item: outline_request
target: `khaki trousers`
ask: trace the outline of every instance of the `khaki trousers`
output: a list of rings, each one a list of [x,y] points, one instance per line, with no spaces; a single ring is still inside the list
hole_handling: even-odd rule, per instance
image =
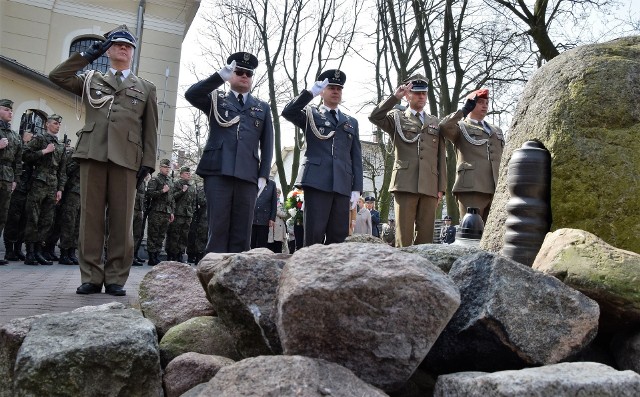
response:
[[[492,202],[493,196],[492,194],[475,192],[466,192],[462,193],[455,193],[456,200],[458,201],[460,216],[460,223],[467,212],[467,208],[478,208],[478,213],[482,218],[484,223],[486,224]]]
[[[433,233],[434,229],[435,213],[438,202],[436,197],[421,194],[395,191],[394,193],[395,207],[396,237],[396,247],[404,247],[416,244],[428,244],[433,243]]]
[[[81,159],[80,164],[80,184],[81,206],[78,245],[79,252],[78,256],[81,274],[81,282],[102,285],[116,284],[122,286],[126,283],[132,262],[134,245],[132,229],[136,188],[136,172],[111,162],[103,162]],[[105,240],[107,247],[107,261],[103,264],[102,257]],[[106,210],[108,206],[108,236],[105,236]]]

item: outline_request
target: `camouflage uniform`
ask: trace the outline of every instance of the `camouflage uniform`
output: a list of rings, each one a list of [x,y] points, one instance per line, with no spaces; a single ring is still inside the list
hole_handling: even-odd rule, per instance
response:
[[[21,172],[21,167],[22,145],[19,135],[10,129],[10,123],[0,119],[0,139],[6,138],[8,142],[7,146],[0,150],[0,234],[3,232],[7,219],[11,196],[13,189],[13,183],[16,182]],[[0,101],[0,105],[11,109],[13,105],[11,101],[5,99]],[[6,261],[0,261],[0,264],[6,264]]]
[[[16,187],[11,196],[7,221],[4,232],[4,236],[6,251],[5,259],[13,261],[23,261],[25,258],[21,247],[24,240],[24,233],[26,222],[26,201],[28,193],[31,188],[31,177],[33,173],[33,165],[22,163],[22,172],[17,182]],[[27,145],[23,143],[23,148]]]
[[[208,238],[208,231],[207,208],[206,197],[203,185],[197,187],[195,210],[189,232],[188,245],[187,250],[190,259],[189,262],[197,264],[204,254]]]
[[[80,216],[80,183],[79,164],[77,160],[72,157],[73,152],[68,150],[67,155],[66,175],[67,179],[61,206],[60,223],[62,225],[60,235],[60,244],[61,256],[59,262],[61,264],[69,264],[78,265],[78,259],[74,253],[78,245],[79,226]]]
[[[134,262],[142,262],[138,255],[138,251],[143,237],[144,227],[145,196],[146,185],[143,181],[137,188],[134,207],[133,231],[134,243]]]
[[[152,266],[159,262],[158,256],[164,240],[170,220],[170,215],[174,213],[175,203],[171,191],[173,184],[170,177],[160,172],[148,182],[146,193],[150,201],[150,209],[148,217],[147,246],[147,250],[149,257],[149,265]],[[169,191],[163,192],[163,185],[169,185]],[[168,164],[168,160],[162,160],[160,164]]]
[[[56,191],[63,191],[66,180],[66,157],[64,144],[58,143],[57,137],[49,133],[37,135],[27,144],[23,156],[24,161],[34,165],[32,180],[32,186],[27,197],[26,212],[25,240],[27,244],[27,254],[31,253],[33,259],[42,264],[51,264],[42,257],[41,243],[47,236],[53,224],[56,204]],[[52,142],[55,147],[54,151],[46,154],[41,153]],[[24,264],[37,264],[27,258]]]
[[[173,187],[172,192],[175,203],[174,221],[169,225],[165,248],[168,256],[168,260],[173,260],[182,262],[182,255],[186,248],[188,235],[190,226],[195,209],[196,194],[196,190],[190,181],[181,178],[175,181]],[[188,186],[187,190],[183,191],[184,185]]]

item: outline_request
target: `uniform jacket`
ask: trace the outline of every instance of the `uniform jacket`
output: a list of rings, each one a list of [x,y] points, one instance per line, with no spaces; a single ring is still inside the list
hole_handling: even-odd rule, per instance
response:
[[[27,143],[23,155],[24,162],[33,165],[32,181],[39,181],[58,191],[64,191],[65,185],[67,180],[66,167],[66,162],[67,156],[64,144],[58,142],[57,137],[48,133],[38,134],[33,136],[32,140]],[[42,150],[46,148],[49,143],[53,143],[55,147],[54,151],[43,155]]]
[[[72,158],[72,153],[68,152],[66,154],[66,171],[67,181],[65,187],[65,192],[67,193],[71,192],[75,193],[80,194],[80,182],[79,165],[76,159]]]
[[[84,127],[78,133],[79,137],[73,158],[90,159],[103,162],[109,161],[137,172],[142,165],[154,169],[156,160],[158,114],[157,116],[156,89],[153,84],[130,73],[119,87],[113,74],[109,71],[105,74],[96,71],[90,83],[90,92],[84,92],[85,110],[86,114]],[[70,58],[59,65],[50,72],[49,79],[59,86],[81,97],[87,72],[76,76],[77,71],[85,67],[88,63],[80,54],[74,53]],[[111,94],[115,95],[111,109],[109,102],[97,109],[88,104],[88,96],[98,99]]]
[[[190,181],[179,178],[174,181],[172,192],[175,203],[175,208],[174,215],[178,216],[182,216],[190,218],[193,216],[195,210],[196,192],[195,186],[190,183]],[[185,183],[188,187],[187,191],[182,190]]]
[[[436,117],[425,114],[425,121],[423,125],[418,117],[414,116],[409,107],[405,110],[393,109],[400,101],[392,94],[374,109],[369,117],[370,121],[389,134],[393,142],[394,148],[394,163],[389,191],[396,191],[428,195],[436,198],[439,192],[446,191],[447,174],[446,169],[446,153],[445,142],[440,133],[440,123]],[[404,142],[396,131],[395,115],[399,115],[400,125],[403,133],[407,139],[413,140],[417,135],[421,135],[417,142],[411,143]]]
[[[173,182],[172,182],[170,177],[160,173],[159,173],[148,181],[146,194],[150,201],[150,211],[155,211],[172,214],[175,209],[175,204],[174,197],[172,193]],[[166,192],[163,192],[164,185],[168,185],[170,189]]]
[[[440,237],[441,243],[445,244],[450,244],[454,242],[455,242],[456,230],[455,226],[451,225],[447,227],[445,226],[442,227]]]
[[[487,143],[477,146],[470,143],[463,135],[458,125],[454,128],[448,128],[442,132],[455,146],[457,154],[456,179],[453,189],[453,193],[472,192],[494,194],[497,184],[500,162],[505,143],[502,131],[497,127],[489,125],[492,134],[488,135],[482,127],[465,118],[464,124],[469,136],[476,140],[488,139]],[[445,119],[454,119],[461,111],[445,117]]]
[[[8,146],[3,149],[0,149],[0,180],[8,182],[17,182],[21,173],[22,165],[22,155],[23,149],[22,142],[18,134],[10,129],[10,124],[0,120],[0,139],[7,138],[8,142]]]
[[[146,187],[144,182],[142,182],[136,189],[136,193],[134,205],[134,211],[139,212],[144,212],[145,210],[145,201]]]
[[[203,177],[209,175],[217,175],[230,176],[255,183],[260,176],[268,180],[272,160],[274,139],[271,111],[269,105],[250,94],[245,94],[244,106],[241,106],[234,95],[217,90],[224,82],[218,73],[191,86],[185,93],[185,98],[194,106],[209,116],[210,133],[201,159],[196,170],[196,174]],[[217,111],[223,119],[229,121],[236,116],[240,117],[239,123],[224,128],[218,123],[212,110],[212,95],[217,95]]]
[[[363,186],[363,172],[361,147],[358,124],[357,120],[340,111],[338,123],[324,108],[320,111],[317,107],[312,106],[313,119],[318,130],[325,135],[331,131],[335,131],[334,137],[326,140],[318,139],[308,126],[305,108],[314,97],[308,90],[304,90],[301,94],[286,105],[283,110],[282,116],[304,131],[307,146],[304,159],[302,172],[297,183],[305,187],[309,187],[328,192],[333,192],[350,196],[352,191],[362,192]]]
[[[376,237],[380,237],[380,216],[379,211],[378,211],[374,209],[370,210],[372,226],[372,235]]]
[[[257,198],[254,210],[253,225],[268,225],[270,220],[275,222],[277,207],[277,195],[275,182],[271,180],[268,180],[263,190]]]

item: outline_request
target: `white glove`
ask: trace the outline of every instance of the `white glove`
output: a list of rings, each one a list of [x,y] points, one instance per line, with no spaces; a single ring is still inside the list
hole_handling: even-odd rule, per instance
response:
[[[259,177],[258,180],[258,189],[261,190],[266,186],[266,178],[262,177]]]
[[[228,81],[231,77],[233,72],[234,72],[236,66],[236,62],[234,59],[232,62],[224,67],[217,72],[224,81]]]
[[[320,93],[328,84],[328,78],[326,78],[322,81],[316,81],[309,91],[311,92],[314,97],[315,97],[320,94]]]
[[[289,215],[292,217],[294,217],[296,215],[297,211],[297,209],[295,208],[290,208],[288,211]]]
[[[351,197],[350,201],[351,205],[351,209],[355,209],[359,198],[360,196],[360,192],[356,191],[352,191],[351,193]]]

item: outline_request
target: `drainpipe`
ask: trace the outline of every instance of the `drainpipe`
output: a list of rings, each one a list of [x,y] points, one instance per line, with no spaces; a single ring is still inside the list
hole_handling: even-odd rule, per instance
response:
[[[144,14],[145,10],[146,0],[141,0],[138,7],[136,29],[136,37],[138,41],[138,46],[135,52],[134,57],[132,68],[133,73],[137,75],[139,66],[141,45],[142,43],[142,37],[144,18]]]

